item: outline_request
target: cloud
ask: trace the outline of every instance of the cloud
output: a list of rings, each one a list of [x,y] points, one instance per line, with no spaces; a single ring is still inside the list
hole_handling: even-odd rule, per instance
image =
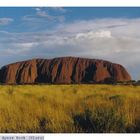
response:
[[[38,16],[36,17],[45,18],[46,18],[50,21],[55,21],[53,20],[63,22],[65,18],[63,17],[65,16],[56,16],[50,15],[45,11],[37,11],[36,15]]]
[[[42,20],[43,21],[47,19],[47,21],[56,21],[63,22],[65,19],[66,18],[62,15],[52,15],[48,13],[50,12],[46,11],[51,8],[32,8],[34,9],[36,13],[31,15],[25,15],[22,19],[25,21],[35,21],[33,22],[37,21],[37,22]],[[56,7],[52,8],[50,9],[52,9],[63,12],[66,11],[64,9],[59,7],[60,8],[54,8]]]
[[[103,31],[105,30],[101,31],[95,32],[92,31],[84,33],[79,33],[76,35],[76,39],[84,39],[84,40],[98,38],[111,38],[111,32],[109,31]]]
[[[66,13],[67,11],[65,8],[61,7],[47,7],[49,8],[41,7],[35,7],[37,8],[32,8],[37,11],[42,11],[42,9],[44,9],[51,10],[55,12]]]
[[[13,18],[0,18],[0,25],[7,25],[15,20],[11,19]]]
[[[140,34],[139,30],[140,20],[139,18],[133,19],[117,18],[119,19],[108,18],[104,19],[87,20],[87,21],[81,20],[83,21],[76,21],[72,23],[62,23],[50,31],[48,32],[38,32],[30,33],[32,32],[24,33],[12,33],[0,31],[0,58],[15,58],[15,61],[22,59],[26,59],[36,57],[44,57],[46,58],[64,56],[73,56],[88,57],[92,58],[105,59],[117,63],[124,65],[132,74],[134,79],[140,79],[140,74],[137,72],[140,71],[140,41]]]
[[[36,12],[36,15],[40,17],[43,17],[50,18],[50,16],[46,11],[41,8],[34,8]]]
[[[67,11],[65,8],[61,7],[51,7],[52,10],[59,12],[66,13]]]

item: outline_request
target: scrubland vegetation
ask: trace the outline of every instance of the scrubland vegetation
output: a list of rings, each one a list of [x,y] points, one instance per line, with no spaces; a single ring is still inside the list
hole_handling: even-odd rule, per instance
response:
[[[34,132],[45,133],[54,133],[59,132],[63,133],[67,132],[74,133],[82,132],[90,133],[88,132],[97,133],[116,133],[120,132],[127,133],[131,132],[140,133],[140,86],[124,85],[22,85],[20,86],[0,86],[0,132],[6,132],[10,133],[19,132],[19,133],[24,132],[30,133]]]

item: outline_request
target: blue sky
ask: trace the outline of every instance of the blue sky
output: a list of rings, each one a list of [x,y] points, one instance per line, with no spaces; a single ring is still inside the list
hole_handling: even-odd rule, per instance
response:
[[[37,7],[14,7],[1,7],[0,10],[0,18],[10,18],[14,20],[8,24],[1,26],[0,25],[0,30],[2,30],[10,32],[30,32],[28,31],[34,32],[46,30],[48,30],[51,28],[55,27],[56,25],[64,22],[67,23],[73,22],[79,20],[88,20],[102,18],[136,18],[140,17],[140,8],[113,8],[98,7],[94,8],[90,7],[82,8],[84,7],[74,8],[69,8],[71,7],[63,8],[46,8],[42,7],[40,8],[42,13],[52,16],[60,18],[60,17],[65,18],[61,20],[63,21],[55,20],[57,21],[47,19],[47,15],[46,17],[42,15],[37,14]],[[32,17],[33,18],[37,18],[35,20],[36,27],[31,27],[33,23],[30,22],[33,22],[28,19]],[[24,17],[30,17],[26,20],[24,20]],[[48,27],[49,25],[49,29]]]
[[[117,8],[110,8],[98,7],[82,8],[74,7],[76,8],[48,7],[17,7],[13,8],[9,7],[1,7],[0,10],[0,66],[13,62],[27,59],[36,58],[50,58],[64,56],[76,56],[94,58],[103,59],[122,64],[126,67],[133,77],[133,79],[140,79],[140,40],[140,34],[139,30],[140,20],[140,8],[123,8],[125,7]]]

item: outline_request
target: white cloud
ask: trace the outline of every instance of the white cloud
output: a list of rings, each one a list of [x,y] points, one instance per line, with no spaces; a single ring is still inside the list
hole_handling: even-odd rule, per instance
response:
[[[0,18],[0,25],[7,25],[13,21],[13,19],[11,18]]]
[[[76,35],[76,39],[88,39],[101,38],[111,38],[111,32],[110,31],[106,31],[102,30],[103,31],[99,31],[95,32],[91,31],[84,33],[79,33]]]
[[[44,18],[46,21],[46,18],[48,22],[51,21],[56,21],[63,22],[65,19],[66,18],[62,15],[57,16],[59,15],[53,15],[49,14],[47,10],[45,9],[51,9],[49,8],[45,8],[39,7],[41,8],[32,8],[34,9],[36,13],[33,15],[34,14],[30,15],[25,15],[22,19],[25,21],[29,21],[33,22],[38,21],[36,22],[40,21],[41,23],[41,19],[44,23]],[[62,12],[63,11],[64,13],[65,9],[58,7],[60,8],[58,8],[52,7],[54,8],[50,8],[56,10],[57,11],[61,11]]]
[[[82,21],[77,21],[73,23],[66,24],[62,24],[58,26],[50,32],[26,33],[15,33],[1,32],[0,37],[0,53],[1,57],[11,57],[16,55],[16,61],[24,56],[24,60],[32,57],[45,57],[72,56],[77,56],[95,58],[104,59],[121,64],[128,68],[128,69],[136,79],[140,79],[140,74],[135,72],[140,70],[140,33],[139,31],[140,19],[113,19],[101,19]]]
[[[39,8],[32,8],[35,9],[36,11],[40,11],[42,9],[38,7]]]
[[[51,7],[51,9],[56,11],[64,13],[68,11],[64,8],[62,7]]]

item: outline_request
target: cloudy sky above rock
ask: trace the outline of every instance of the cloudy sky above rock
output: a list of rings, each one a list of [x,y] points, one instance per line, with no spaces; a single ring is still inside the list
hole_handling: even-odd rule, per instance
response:
[[[140,33],[139,29],[140,23],[140,8],[65,8],[55,7],[49,8],[45,7],[11,8],[2,8],[1,6],[0,11],[0,66],[13,62],[27,59],[36,58],[50,58],[64,56],[76,56],[94,58],[103,59],[122,64],[126,67],[133,77],[133,79],[140,79]]]

